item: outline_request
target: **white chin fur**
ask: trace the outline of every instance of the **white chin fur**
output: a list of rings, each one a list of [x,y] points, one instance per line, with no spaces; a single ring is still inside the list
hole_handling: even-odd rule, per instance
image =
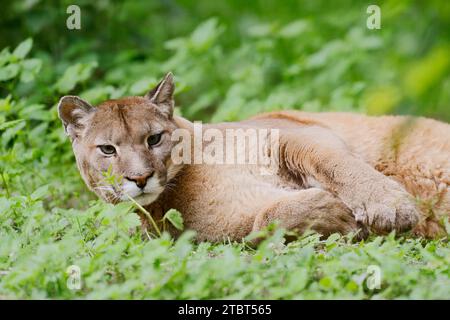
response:
[[[128,201],[129,199],[127,195],[131,197],[142,206],[148,205],[155,201],[164,189],[159,183],[159,179],[157,177],[153,177],[148,180],[146,187],[142,191],[134,182],[125,180],[122,185],[123,195],[119,198],[123,201]]]
[[[144,193],[140,195],[134,198],[132,198],[142,206],[145,206],[150,204],[154,202],[158,197],[160,193],[156,194],[152,193],[153,194]]]

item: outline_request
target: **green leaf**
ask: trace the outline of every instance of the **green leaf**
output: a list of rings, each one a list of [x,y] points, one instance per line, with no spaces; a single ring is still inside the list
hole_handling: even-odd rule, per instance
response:
[[[42,61],[39,59],[29,59],[25,60],[21,63],[22,67],[21,77],[20,80],[25,83],[33,81],[40,70],[42,65]]]
[[[294,38],[299,36],[306,31],[309,27],[309,25],[307,21],[303,20],[297,20],[293,22],[292,22],[285,26],[279,31],[279,35],[284,38]]]
[[[326,245],[330,245],[337,242],[341,237],[341,235],[337,233],[334,233],[332,234],[328,237],[326,241]]]
[[[24,107],[19,113],[20,118],[31,119],[46,121],[49,121],[51,118],[50,111],[46,109],[46,106],[42,104],[34,104]]]
[[[211,18],[198,26],[191,35],[190,39],[190,43],[194,49],[201,50],[205,50],[209,48],[214,42],[217,37],[222,33],[223,29],[220,27],[216,18]]]
[[[0,81],[5,81],[10,80],[14,78],[18,75],[20,68],[18,64],[9,64],[4,67],[0,68]]]
[[[33,44],[33,41],[30,37],[19,44],[13,52],[12,55],[20,59],[22,59],[28,54],[31,49]]]
[[[274,28],[275,28],[274,24],[268,23],[262,23],[258,24],[254,24],[248,28],[247,33],[251,36],[257,38],[268,37],[274,32]]]
[[[183,220],[182,216],[180,212],[174,209],[170,209],[170,210],[166,212],[163,218],[163,219],[167,219],[175,228],[179,230],[183,230],[184,226],[183,224]]]
[[[124,216],[123,221],[124,227],[131,229],[137,227],[141,225],[141,222],[138,215],[134,213],[128,213]]]
[[[146,93],[154,86],[158,83],[156,79],[154,78],[143,78],[132,84],[129,90],[130,94],[133,95],[141,95]]]
[[[322,287],[327,288],[333,287],[332,286],[332,281],[330,277],[324,277],[320,279],[319,283]]]
[[[30,196],[33,200],[37,200],[42,198],[46,196],[48,193],[49,189],[49,185],[44,185],[35,190]]]
[[[16,119],[18,120],[14,120],[10,121],[0,124],[0,131],[12,127],[21,122],[25,121],[25,119]]]
[[[95,104],[105,100],[109,98],[114,91],[115,90],[113,86],[97,86],[99,87],[94,87],[82,92],[80,95],[80,97],[91,103]]]
[[[11,57],[11,52],[10,54],[9,48],[4,48],[0,53],[0,67],[1,67],[6,64],[6,63],[10,61]]]
[[[25,127],[26,124],[25,121],[17,121],[17,122],[13,124],[8,126],[2,133],[1,138],[0,140],[3,147],[5,148],[11,140],[22,132],[21,130]]]

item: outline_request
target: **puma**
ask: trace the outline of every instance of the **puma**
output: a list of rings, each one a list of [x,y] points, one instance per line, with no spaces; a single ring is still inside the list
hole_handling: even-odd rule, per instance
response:
[[[253,231],[257,231],[274,221],[278,221],[282,227],[302,232],[310,228],[325,236],[335,232],[344,234],[361,228],[379,234],[395,230],[399,232],[410,231],[416,236],[437,237],[444,233],[442,219],[448,219],[450,212],[450,125],[431,119],[396,116],[371,117],[346,113],[309,113],[297,111],[282,111],[263,114],[241,122],[203,125],[202,131],[212,129],[221,132],[231,129],[277,129],[279,133],[277,150],[278,162],[271,174],[261,174],[259,164],[230,164],[174,163],[172,151],[178,145],[171,137],[178,129],[194,132],[194,124],[186,119],[174,115],[174,77],[169,73],[156,87],[143,97],[130,97],[107,101],[95,107],[75,95],[62,97],[58,106],[59,116],[70,139],[80,173],[88,187],[104,200],[113,203],[127,200],[127,195],[132,197],[149,211],[158,221],[168,209],[174,208],[182,212],[186,228],[197,231],[197,240],[220,241],[224,239],[240,240]],[[115,175],[123,177],[119,185],[104,185],[103,174],[109,167]]]

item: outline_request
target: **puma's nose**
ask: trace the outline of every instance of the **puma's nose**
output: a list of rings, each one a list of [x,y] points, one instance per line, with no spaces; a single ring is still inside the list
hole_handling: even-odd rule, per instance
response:
[[[154,172],[150,172],[152,173],[147,173],[142,175],[126,177],[129,180],[135,182],[138,187],[142,189],[145,188],[148,179],[152,176],[153,176]]]

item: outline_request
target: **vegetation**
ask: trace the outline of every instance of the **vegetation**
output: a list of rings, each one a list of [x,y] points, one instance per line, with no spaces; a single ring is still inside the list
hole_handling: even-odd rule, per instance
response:
[[[446,1],[380,1],[382,17],[380,30],[367,30],[367,1],[296,1],[292,0],[216,1],[76,1],[81,9],[82,30],[68,30],[66,9],[73,1],[11,1],[2,5],[0,30],[0,298],[162,298],[166,299],[249,298],[450,298],[450,250],[447,239],[426,240],[397,238],[393,234],[360,242],[335,235],[321,241],[317,234],[308,234],[287,245],[282,243],[283,230],[277,230],[257,248],[249,248],[244,243],[192,244],[192,232],[187,231],[176,241],[164,232],[160,238],[141,233],[133,202],[113,206],[95,199],[82,183],[67,139],[57,116],[56,103],[63,94],[79,95],[94,104],[109,98],[144,94],[169,70],[175,73],[177,112],[188,118],[207,121],[238,120],[263,111],[283,109],[365,112],[371,114],[415,114],[450,121],[450,7]],[[71,264],[80,267],[82,283],[81,290],[69,290]],[[371,264],[381,269],[380,288],[369,288],[367,281]],[[171,211],[166,220],[180,225],[179,216]]]

